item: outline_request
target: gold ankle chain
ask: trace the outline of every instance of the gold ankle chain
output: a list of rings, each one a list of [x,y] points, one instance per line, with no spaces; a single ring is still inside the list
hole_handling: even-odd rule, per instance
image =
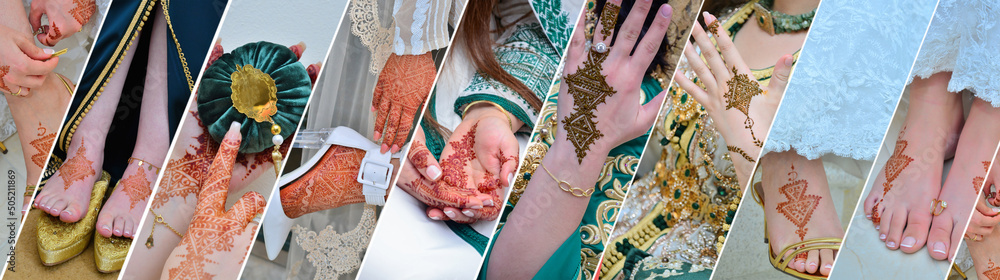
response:
[[[155,216],[153,223],[152,229],[148,238],[147,239],[145,244],[147,248],[152,248],[154,245],[154,241],[153,237],[157,224],[161,224],[165,226],[178,236],[183,238],[183,234],[182,234],[167,223],[165,221],[162,216],[156,213],[150,207],[149,211]]]

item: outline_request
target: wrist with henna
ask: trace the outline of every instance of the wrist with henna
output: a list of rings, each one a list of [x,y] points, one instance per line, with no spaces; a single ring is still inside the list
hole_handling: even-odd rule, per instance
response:
[[[282,206],[286,215],[291,218],[296,218],[306,214],[318,211],[336,208],[345,205],[365,202],[365,198],[362,192],[363,185],[357,182],[357,176],[360,170],[360,164],[364,157],[366,151],[358,149],[340,146],[332,146],[321,159],[318,165],[294,182],[281,189],[280,194]]]

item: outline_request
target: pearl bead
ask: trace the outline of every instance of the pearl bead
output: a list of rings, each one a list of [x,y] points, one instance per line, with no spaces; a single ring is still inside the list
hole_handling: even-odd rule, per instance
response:
[[[272,143],[273,141],[274,145],[279,146],[283,143],[284,140],[282,136],[280,135],[274,135],[272,138]]]

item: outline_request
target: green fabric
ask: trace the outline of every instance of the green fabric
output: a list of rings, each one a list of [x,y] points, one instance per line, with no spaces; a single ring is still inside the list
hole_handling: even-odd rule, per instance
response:
[[[476,249],[479,254],[482,255],[489,240],[487,237],[474,230],[469,224],[463,224],[457,223],[453,221],[445,221],[445,224],[458,236],[475,249]]]
[[[272,141],[271,124],[267,122],[257,122],[236,110],[232,105],[231,74],[236,71],[237,66],[250,65],[268,74],[274,79],[277,90],[277,113],[272,117],[273,121],[281,127],[281,136],[288,140],[297,127],[311,92],[311,83],[305,68],[298,60],[295,54],[285,46],[263,41],[245,44],[222,56],[207,69],[199,86],[198,105],[199,115],[216,141],[222,141],[232,122],[242,122],[241,132],[243,137],[239,152],[244,153],[257,153],[274,146]]]

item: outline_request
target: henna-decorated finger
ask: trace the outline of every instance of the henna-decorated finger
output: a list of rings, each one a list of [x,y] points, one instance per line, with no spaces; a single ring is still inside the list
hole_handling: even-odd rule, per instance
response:
[[[295,55],[297,59],[301,59],[302,53],[306,50],[306,46],[305,42],[301,41],[295,45],[289,46],[289,48]]]
[[[737,62],[742,63],[744,61],[735,46],[730,37],[724,34],[713,34],[716,40],[716,43],[726,65],[726,69],[736,67],[741,70],[750,70],[744,65],[736,65]],[[718,19],[713,15],[707,12],[704,12],[704,20],[706,24],[718,22]],[[715,30],[720,33],[724,33],[724,31]]]
[[[611,56],[624,57],[629,57],[631,54],[641,34],[645,19],[652,4],[652,1],[635,1],[629,14],[619,29],[615,31],[619,34],[615,36],[614,48],[611,52]]]
[[[240,123],[233,122],[228,132],[227,132],[211,165],[208,176],[198,196],[197,212],[203,213],[209,209],[222,212],[224,208],[233,168],[242,137],[240,133]]]
[[[430,219],[440,221],[449,220],[449,219],[441,209],[432,207],[427,207],[425,210],[426,214]]]
[[[315,85],[318,79],[319,71],[321,70],[322,64],[321,62],[317,62],[315,63],[310,65],[306,67],[307,73],[307,74],[310,78],[312,88],[316,86]]]
[[[397,130],[400,125],[401,111],[401,106],[394,106],[389,113],[389,116],[387,121],[385,134],[384,134],[382,143],[382,153],[393,150],[398,150],[398,147],[394,147],[396,136],[397,138]]]
[[[265,198],[260,194],[254,191],[251,191],[244,194],[233,206],[226,214],[230,218],[240,222],[247,226],[255,216],[263,214],[263,212],[266,202]]]
[[[641,64],[646,65],[650,63],[659,50],[664,37],[671,21],[673,10],[669,4],[663,4],[658,8],[657,15],[650,26],[645,35],[641,40],[633,55],[632,59],[636,60]],[[639,68],[634,68],[640,70],[646,70]]]
[[[217,60],[224,54],[224,50],[221,44],[221,38],[220,38],[218,39],[217,39],[208,58],[208,60],[204,70],[206,70]]]
[[[391,152],[395,153],[399,151],[406,143],[411,130],[413,126],[413,119],[409,116],[416,116],[416,112],[415,109],[407,108],[403,108],[401,111],[401,115],[400,120],[397,126],[396,136],[394,137],[393,144],[393,148]]]
[[[410,151],[407,156],[409,162],[412,166],[421,175],[426,179],[432,181],[438,180],[441,177],[442,171],[438,162],[434,158],[424,143],[416,139],[411,145]]]
[[[621,0],[608,0],[603,7],[595,29],[593,37],[593,44],[604,43],[607,48],[611,48],[611,43],[615,33],[615,27],[622,2]]]
[[[479,210],[475,209],[465,209],[461,210],[453,207],[446,207],[442,209],[449,219],[457,223],[468,224],[478,221]]]
[[[387,122],[389,118],[389,113],[391,109],[391,102],[387,102],[387,100],[383,100],[378,104],[378,108],[376,110],[376,119],[374,129],[374,134],[373,136],[376,141],[382,138],[383,132]]]
[[[710,71],[715,78],[715,81],[720,82],[730,80],[730,73],[725,62],[706,32],[700,25],[696,24],[692,28],[692,32],[691,36],[694,38],[695,44],[700,48],[700,56],[706,61]],[[691,62],[692,58],[687,60]],[[703,77],[700,74],[699,77]]]

